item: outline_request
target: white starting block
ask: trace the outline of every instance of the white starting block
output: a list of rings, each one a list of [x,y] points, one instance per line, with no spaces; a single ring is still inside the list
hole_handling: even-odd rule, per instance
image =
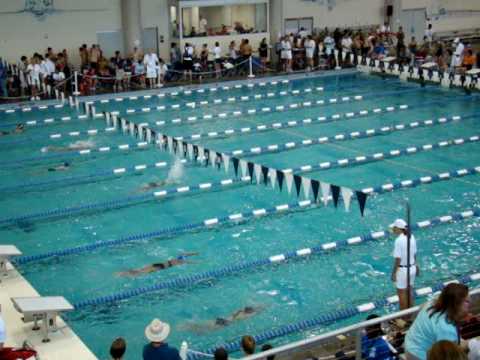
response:
[[[480,69],[473,69],[466,71],[466,74],[471,75],[480,75]]]
[[[48,334],[50,330],[55,331],[57,330],[56,318],[59,313],[74,310],[74,307],[63,297],[60,296],[56,297],[17,297],[11,299],[15,309],[24,315],[22,319],[25,323],[34,321],[34,326],[31,330],[40,330],[38,323],[39,320],[43,321],[43,342],[49,342]]]
[[[0,245],[0,273],[4,275],[5,276],[7,276],[7,262],[8,264],[10,258],[14,256],[17,256],[22,255],[22,252],[18,250],[17,246],[11,245]]]
[[[389,63],[396,60],[396,57],[390,56],[384,58],[381,60],[385,63]]]

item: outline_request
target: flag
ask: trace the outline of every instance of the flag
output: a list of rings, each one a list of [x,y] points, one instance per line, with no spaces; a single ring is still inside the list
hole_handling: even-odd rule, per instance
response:
[[[312,179],[311,182],[311,186],[314,198],[314,201],[317,202],[319,190],[320,185],[319,181]]]
[[[356,196],[359,204],[361,215],[364,216],[364,211],[366,203],[367,196],[368,195],[361,191],[356,191]]]
[[[276,175],[278,182],[278,186],[279,184],[280,191],[282,191],[284,179],[284,173],[282,171],[278,170],[276,170]]]
[[[334,204],[335,208],[336,207],[338,206],[338,202],[340,193],[340,187],[336,185],[332,184],[331,183],[330,187]]]
[[[297,198],[298,197],[300,196],[300,192],[302,181],[302,177],[298,175],[293,175],[293,177],[297,194]]]
[[[267,167],[263,166],[261,168],[263,176],[263,180],[265,186],[266,185],[268,184],[268,179],[269,169]]]
[[[322,182],[320,182],[320,186],[322,191],[322,195],[323,201],[325,206],[327,206],[329,200],[330,194],[330,184]]]
[[[345,210],[348,211],[349,211],[350,207],[351,199],[353,195],[353,191],[351,189],[344,187],[342,187],[341,190],[342,197],[344,201]]]

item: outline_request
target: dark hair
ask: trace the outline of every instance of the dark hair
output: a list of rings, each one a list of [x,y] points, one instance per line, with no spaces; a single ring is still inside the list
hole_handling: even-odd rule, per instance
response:
[[[217,360],[227,360],[228,358],[228,354],[226,350],[222,347],[218,348],[217,348],[214,353],[214,359]]]
[[[469,290],[467,285],[455,283],[451,283],[444,287],[440,295],[436,301],[433,305],[429,307],[430,317],[436,314],[440,315],[445,314],[448,322],[455,324],[459,323],[462,319],[462,305],[464,301],[468,295]]]
[[[241,346],[244,352],[248,355],[250,355],[254,353],[256,344],[255,340],[252,336],[248,335],[246,335],[242,337],[241,342]]]
[[[382,331],[380,323],[372,325],[366,327],[366,334],[369,339],[375,339],[384,335],[383,331]],[[380,317],[376,314],[371,314],[366,318],[367,322],[369,320],[375,319]]]
[[[427,360],[466,360],[467,356],[460,346],[459,346],[453,342],[446,340],[442,340],[435,343],[428,351],[427,356]]]
[[[261,348],[262,353],[263,351],[267,351],[273,349],[273,346],[269,344],[264,344]],[[270,355],[266,357],[266,360],[274,360],[275,356],[276,355]]]
[[[113,359],[121,359],[124,354],[125,354],[126,350],[126,343],[124,339],[120,337],[120,338],[115,339],[112,343],[110,349],[110,354]]]

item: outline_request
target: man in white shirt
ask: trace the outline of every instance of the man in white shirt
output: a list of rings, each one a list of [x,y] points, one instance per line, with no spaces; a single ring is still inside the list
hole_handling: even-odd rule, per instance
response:
[[[353,42],[353,41],[349,33],[345,33],[341,41],[342,51],[342,60],[345,60],[350,53],[351,53],[351,49]]]
[[[305,47],[307,63],[307,71],[308,71],[312,70],[314,63],[314,55],[316,44],[311,35],[308,35],[304,45]]]
[[[427,40],[429,44],[431,44],[433,40],[433,30],[431,22],[426,29],[425,32],[426,41]]]
[[[410,306],[414,306],[413,293],[413,287],[416,275],[419,275],[419,268],[416,262],[416,256],[417,250],[415,237],[410,233],[410,264],[408,264],[407,256],[408,252],[408,232],[409,232],[407,224],[403,219],[397,219],[390,227],[392,231],[397,237],[395,241],[394,249],[393,253],[394,261],[391,278],[396,284],[397,294],[399,298],[400,311],[406,309]],[[410,273],[410,284],[407,284],[407,273],[408,269]]]
[[[215,69],[217,78],[220,78],[221,74],[221,64],[222,62],[221,49],[218,41],[217,43],[216,41],[215,46],[212,52],[214,56]]]
[[[456,38],[454,41],[455,50],[452,56],[451,63],[451,70],[454,71],[456,67],[458,67],[462,66],[463,60],[463,55],[465,47],[460,38]]]
[[[157,55],[155,54],[153,50],[150,50],[144,57],[144,61],[143,61],[146,67],[146,77],[148,81],[149,87],[151,88],[155,87],[155,83],[157,78],[157,66],[159,62]]]
[[[207,27],[208,23],[206,19],[203,17],[201,17],[199,23],[199,35],[202,36],[206,36],[207,34]]]

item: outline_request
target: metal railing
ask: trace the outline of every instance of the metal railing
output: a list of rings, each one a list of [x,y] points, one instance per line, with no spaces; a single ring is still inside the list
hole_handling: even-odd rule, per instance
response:
[[[400,311],[370,320],[361,322],[332,331],[317,336],[283,345],[266,351],[242,358],[244,360],[261,360],[265,359],[269,356],[275,356],[275,360],[286,359],[301,359],[314,358],[324,360],[354,358],[358,360],[362,359],[362,337],[365,333],[365,329],[372,326],[379,325],[391,324],[397,320],[415,316],[421,308],[423,304],[403,311]],[[480,315],[480,288],[470,291],[470,296],[472,300],[471,311],[475,315]],[[405,333],[407,329],[405,326],[401,331]]]

